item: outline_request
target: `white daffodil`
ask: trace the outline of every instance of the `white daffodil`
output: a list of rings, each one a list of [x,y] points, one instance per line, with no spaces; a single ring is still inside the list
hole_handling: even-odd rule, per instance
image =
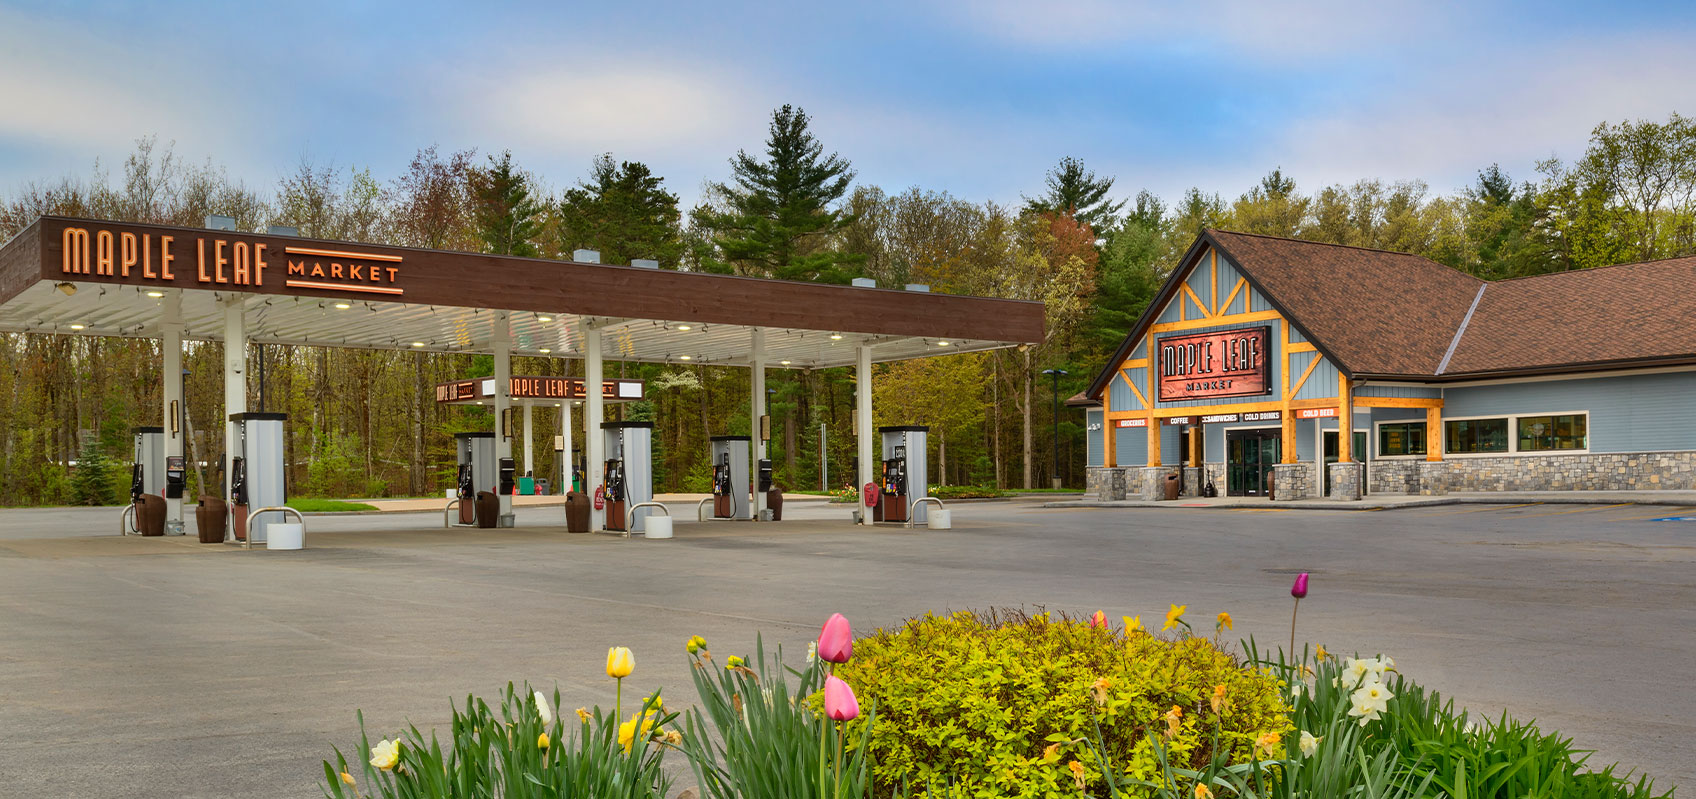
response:
[[[378,745],[372,747],[370,765],[382,770],[391,770],[397,765],[400,752],[400,743],[397,738],[394,742],[384,738]]]
[[[1291,698],[1299,698],[1302,694],[1306,687],[1304,683],[1296,682],[1289,685]]]
[[[806,657],[806,661],[809,665],[814,663],[817,659],[817,640],[809,642]]]
[[[1350,658],[1346,661],[1344,672],[1352,686],[1359,686],[1369,679],[1376,679],[1381,672],[1374,668],[1375,661],[1368,659]]]
[[[542,692],[536,691],[534,694],[534,699],[541,722],[543,726],[550,726],[553,722],[553,715],[548,700]]]
[[[1372,705],[1359,702],[1354,702],[1348,712],[1349,716],[1358,718],[1360,726],[1365,726],[1368,722],[1379,718],[1379,709]]]
[[[1351,701],[1355,704],[1369,706],[1379,711],[1387,710],[1387,701],[1395,696],[1381,683],[1374,682],[1363,686],[1351,693]]]
[[[1305,730],[1301,732],[1299,740],[1299,749],[1304,757],[1312,757],[1316,751],[1319,743],[1323,737],[1317,737]]]

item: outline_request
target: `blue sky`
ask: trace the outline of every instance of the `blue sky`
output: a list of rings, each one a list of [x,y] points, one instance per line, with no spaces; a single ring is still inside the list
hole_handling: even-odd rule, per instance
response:
[[[975,200],[1015,201],[1040,189],[1042,173],[1063,155],[1077,155],[1128,195],[1146,187],[1171,200],[1191,185],[1233,197],[1278,165],[1304,189],[1366,177],[1427,180],[1436,192],[1455,191],[1491,162],[1527,179],[1539,159],[1576,157],[1597,122],[1696,113],[1696,4],[1263,2],[978,1],[809,4],[776,2],[472,3],[46,3],[0,2],[0,192],[119,161],[138,136],[155,134],[193,161],[209,159],[266,192],[304,158],[393,177],[420,146],[507,150],[556,189],[579,178],[598,152],[649,163],[688,204],[704,182],[727,178],[726,160],[739,148],[759,148],[770,109],[789,101],[807,109],[824,144],[854,162],[862,181],[895,190],[915,185]]]

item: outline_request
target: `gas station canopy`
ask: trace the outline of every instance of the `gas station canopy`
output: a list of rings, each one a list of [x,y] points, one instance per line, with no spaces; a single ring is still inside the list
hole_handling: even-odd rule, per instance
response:
[[[816,368],[854,365],[861,345],[879,362],[1038,343],[1043,337],[1042,303],[869,287],[831,285],[649,268],[428,250],[201,229],[44,216],[0,248],[0,331],[146,337],[161,336],[161,300],[169,290],[180,290],[185,338],[219,341],[230,302],[246,306],[246,338],[251,342],[374,349],[490,353],[494,315],[506,312],[512,354],[583,357],[586,326],[600,330],[608,359],[686,364],[751,364],[750,331],[763,330],[763,361],[768,368]]]

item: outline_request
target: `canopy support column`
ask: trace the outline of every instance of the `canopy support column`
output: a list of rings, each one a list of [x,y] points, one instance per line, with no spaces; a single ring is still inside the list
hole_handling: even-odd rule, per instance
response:
[[[161,301],[162,397],[162,426],[165,432],[165,465],[171,464],[171,459],[184,457],[186,432],[183,423],[182,337],[184,329],[181,311],[181,291],[169,288]],[[165,527],[169,534],[180,534],[184,531],[181,496],[171,498],[167,490]]]
[[[511,372],[510,363],[511,338],[508,312],[495,313],[492,321],[491,340],[494,355],[495,453],[497,464],[497,489],[499,508],[499,526],[513,526],[514,518],[511,493],[503,490],[498,481],[499,465],[512,458],[512,433],[509,414],[511,408],[510,393]]]
[[[585,489],[592,496],[602,485],[604,478],[604,442],[600,426],[604,418],[604,401],[601,389],[603,377],[602,331],[590,323],[583,325],[585,360],[585,410],[583,422],[586,464]],[[592,504],[590,529],[598,531],[604,528],[605,520],[604,510],[596,508]]]
[[[568,396],[560,402],[559,422],[558,426],[561,438],[561,460],[563,465],[561,469],[562,488],[559,493],[568,493],[572,488],[574,456],[571,401]]]
[[[857,435],[857,456],[858,466],[856,479],[860,490],[873,481],[872,454],[873,426],[871,372],[871,346],[863,344],[857,348],[855,415]],[[872,525],[872,510],[865,505],[862,495],[861,509],[863,525]]]
[[[225,499],[234,501],[231,486],[233,458],[239,456],[237,448],[237,424],[229,419],[229,415],[247,412],[245,378],[247,341],[245,319],[245,296],[235,295],[224,299],[225,323],[224,335],[225,421],[223,485]]]
[[[752,436],[751,458],[753,462],[750,471],[753,493],[752,514],[756,520],[761,519],[766,506],[766,495],[759,490],[760,464],[767,456],[767,445],[762,428],[762,420],[766,413],[765,367],[764,345],[765,339],[763,329],[755,327],[751,332],[751,432]]]
[[[528,403],[523,406],[523,435],[524,475],[534,477],[534,464],[533,405]]]

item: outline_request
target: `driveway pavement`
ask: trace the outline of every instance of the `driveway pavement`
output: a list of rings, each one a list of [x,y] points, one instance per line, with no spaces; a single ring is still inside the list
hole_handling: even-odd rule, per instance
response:
[[[117,517],[110,509],[0,511],[0,797],[273,797],[318,795],[319,759],[357,739],[353,710],[362,707],[373,734],[443,723],[451,699],[495,693],[509,679],[559,687],[570,705],[612,702],[613,684],[601,672],[607,646],[630,645],[637,654],[636,692],[663,687],[672,699],[691,699],[682,642],[701,633],[721,655],[750,650],[758,633],[798,654],[829,612],[842,611],[862,630],[930,611],[1004,606],[1159,616],[1170,602],[1186,603],[1203,628],[1220,609],[1232,612],[1240,635],[1274,643],[1287,637],[1291,573],[1313,571],[1312,594],[1302,604],[1301,637],[1335,650],[1391,653],[1404,671],[1477,711],[1535,718],[1598,751],[1595,759],[1647,770],[1665,786],[1696,779],[1696,690],[1696,522],[1660,522],[1676,510],[1642,506],[1464,505],[1363,512],[1280,509],[1042,509],[1038,501],[956,503],[952,532],[851,528],[841,506],[799,502],[785,523],[694,523],[692,508],[678,507],[677,538],[662,542],[560,532],[558,508],[520,508],[518,530],[442,530],[438,513],[319,517],[309,521],[309,550],[289,553],[112,535]]]

